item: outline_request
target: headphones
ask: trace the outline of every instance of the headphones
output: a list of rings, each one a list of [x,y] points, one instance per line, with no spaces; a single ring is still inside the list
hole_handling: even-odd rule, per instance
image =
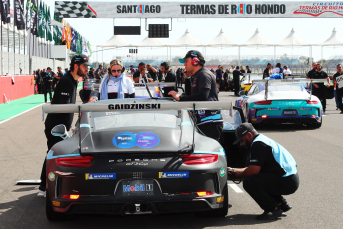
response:
[[[199,64],[200,60],[196,57],[195,56],[192,60],[191,64],[194,66],[200,65]]]

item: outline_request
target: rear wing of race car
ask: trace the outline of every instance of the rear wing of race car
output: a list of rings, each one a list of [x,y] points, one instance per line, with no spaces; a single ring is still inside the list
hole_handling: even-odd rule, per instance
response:
[[[232,118],[233,111],[232,102],[208,101],[210,102],[178,102],[166,101],[158,102],[154,100],[151,102],[139,102],[139,100],[117,99],[113,100],[105,100],[97,103],[81,104],[50,105],[42,105],[42,117],[44,122],[44,113],[78,113],[79,121],[78,120],[79,146],[79,151],[81,155],[81,123],[80,118],[82,112],[105,112],[126,111],[130,111],[134,112],[139,111],[152,111],[175,110],[229,110]],[[193,132],[192,149],[194,149],[194,139],[196,124],[193,127]]]
[[[272,79],[270,80],[253,80],[253,84],[258,83],[265,83],[265,99],[268,100],[268,88],[269,82],[276,83],[309,83],[310,85],[310,96],[309,100],[311,100],[312,94],[312,83],[324,83],[328,81],[325,79]]]

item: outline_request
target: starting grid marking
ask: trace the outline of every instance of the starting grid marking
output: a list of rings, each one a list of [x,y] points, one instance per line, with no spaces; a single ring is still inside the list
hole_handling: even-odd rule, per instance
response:
[[[229,186],[237,193],[245,193],[235,184],[228,184],[228,186]]]

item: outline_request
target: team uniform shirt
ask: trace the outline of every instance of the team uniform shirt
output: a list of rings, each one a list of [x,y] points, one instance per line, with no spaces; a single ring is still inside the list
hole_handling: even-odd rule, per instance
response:
[[[286,70],[284,70],[284,74],[291,75],[291,71],[288,69]]]
[[[272,74],[276,74],[280,73],[280,68],[275,68],[272,70]]]
[[[264,71],[263,75],[263,79],[264,78],[270,77],[270,71],[267,67]]]
[[[168,73],[166,73],[164,82],[175,82],[175,84],[174,88],[172,87],[164,87],[163,90],[163,95],[164,97],[168,97],[168,93],[171,91],[176,89],[177,87],[177,82],[176,78],[177,80],[176,74],[171,68]]]
[[[148,72],[151,77],[155,82],[157,78],[157,74],[156,73],[158,72],[152,72],[154,71],[150,70]]]
[[[326,79],[328,77],[327,73],[322,71],[320,72],[316,71],[318,72],[316,72],[313,74],[313,78],[311,79]],[[323,87],[324,85],[324,83],[316,83],[319,87]]]
[[[334,81],[335,81],[340,85],[338,86],[337,87],[338,90],[341,85],[341,89],[342,88],[343,84],[343,71],[342,73],[336,72],[333,76]],[[335,86],[335,90],[336,90],[336,84]]]
[[[69,70],[69,72],[60,79],[54,91],[54,95],[51,104],[75,104],[76,98],[76,94],[78,82],[79,81],[75,81]],[[49,113],[47,117],[45,122],[45,126],[49,128],[53,128],[55,126],[60,124],[64,124],[69,132],[72,123],[74,114],[72,113]]]
[[[261,167],[260,173],[270,173],[279,175],[284,177],[296,174],[297,172],[297,167],[296,163],[294,159],[288,151],[283,147],[271,139],[262,134],[258,134],[255,138],[252,144],[251,148],[250,165],[255,165]]]
[[[198,94],[200,90],[200,89],[207,88],[205,89],[210,89],[210,92],[207,101],[219,101],[216,80],[216,76],[207,69],[203,68],[201,68],[194,74],[193,79],[191,91],[191,95]],[[197,121],[197,125],[200,125],[205,123],[214,122],[223,122],[221,115],[220,110],[198,110],[196,111]],[[187,101],[187,97],[180,97],[180,101]]]
[[[128,77],[123,76],[123,86],[124,98],[132,98],[129,96],[135,93],[135,89],[133,83],[133,81]],[[118,91],[120,83],[118,82],[114,82],[114,81],[110,79],[107,84],[108,90],[108,99],[117,99],[118,97]],[[103,85],[104,81],[103,79],[102,81],[99,88],[102,88],[102,83]]]

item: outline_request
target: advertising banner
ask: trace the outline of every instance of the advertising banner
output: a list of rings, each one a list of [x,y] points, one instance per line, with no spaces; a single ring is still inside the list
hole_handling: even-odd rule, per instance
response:
[[[313,18],[335,18],[343,16],[343,1],[316,1],[312,2],[308,1],[277,1],[245,2],[205,2],[201,3],[191,2],[100,2],[102,1],[86,2],[55,1],[55,11],[63,18]]]

